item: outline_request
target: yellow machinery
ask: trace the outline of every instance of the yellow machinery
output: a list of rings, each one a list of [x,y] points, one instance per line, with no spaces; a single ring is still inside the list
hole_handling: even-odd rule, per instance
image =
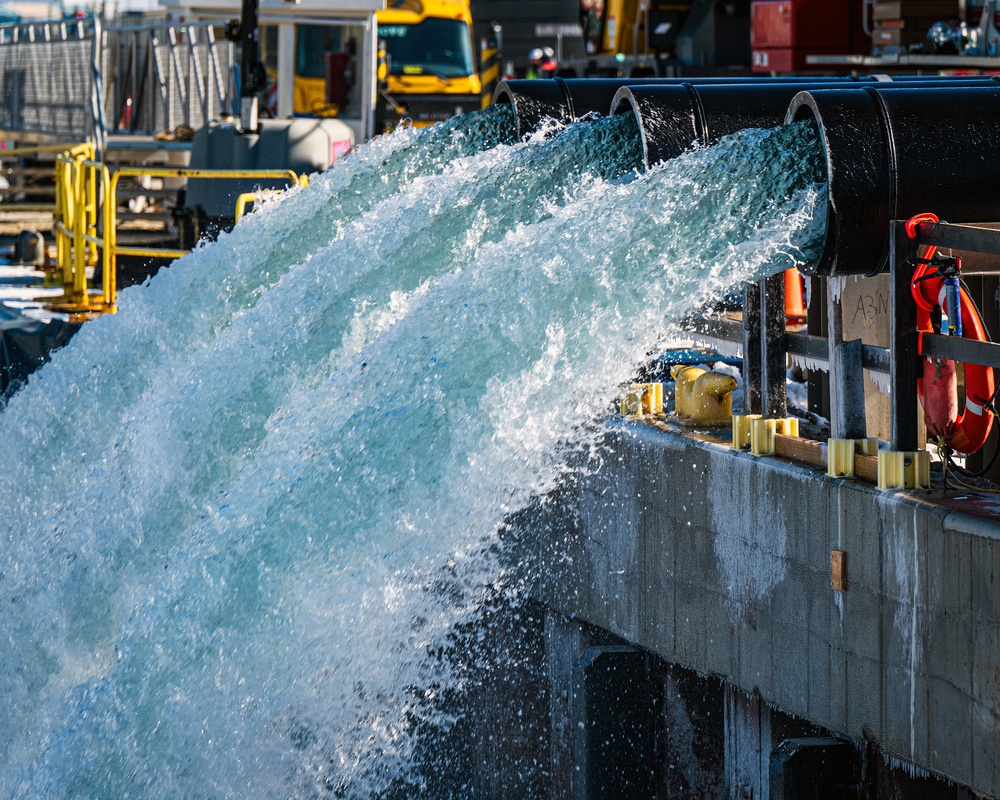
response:
[[[471,13],[467,0],[388,0],[386,9],[376,13],[380,50],[385,56],[384,79],[381,83],[380,100],[384,103],[383,128],[390,128],[401,119],[409,117],[416,126],[427,125],[454,115],[468,112],[482,107],[482,82],[477,72]]]
[[[692,2],[651,2],[647,0],[580,0],[580,15],[588,58],[596,63],[605,58],[616,74],[624,68],[627,76],[644,67],[653,68],[655,54],[673,55],[678,35],[692,9]]]
[[[585,57],[560,62],[560,73],[588,77],[666,77],[679,75],[678,69],[687,68],[749,67],[749,0],[721,3],[714,0],[579,0],[579,13],[585,48]]]

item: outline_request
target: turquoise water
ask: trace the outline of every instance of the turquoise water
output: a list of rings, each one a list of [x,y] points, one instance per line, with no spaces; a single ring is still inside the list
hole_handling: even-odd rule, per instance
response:
[[[500,575],[490,548],[504,519],[556,483],[567,448],[588,445],[617,386],[658,342],[669,322],[741,281],[811,258],[822,243],[824,211],[816,136],[804,126],[742,133],[641,175],[634,122],[625,117],[573,125],[552,138],[512,144],[511,120],[496,109],[427,132],[404,131],[365,145],[326,174],[259,209],[231,232],[121,295],[119,314],[90,323],[16,394],[0,419],[6,466],[0,475],[0,637],[0,696],[9,712],[0,719],[0,795],[7,797],[259,797],[368,796],[413,776],[413,719],[426,711],[407,687],[448,684],[447,668],[425,655],[474,612]]]

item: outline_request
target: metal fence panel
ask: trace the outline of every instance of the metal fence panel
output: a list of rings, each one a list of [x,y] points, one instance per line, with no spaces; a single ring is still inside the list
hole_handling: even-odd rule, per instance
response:
[[[83,139],[93,135],[90,100],[93,87],[91,66],[92,42],[88,39],[73,38],[35,41],[20,37],[16,40],[0,45],[0,93],[2,100],[0,111],[0,128],[13,131],[27,131]]]
[[[102,139],[105,133],[151,135],[183,125],[196,129],[228,107],[227,89],[232,65],[231,47],[216,42],[212,23],[181,24],[153,18],[130,24],[116,24],[103,29],[92,20],[68,24],[55,22],[0,27],[0,128],[9,131],[56,135],[79,140]]]

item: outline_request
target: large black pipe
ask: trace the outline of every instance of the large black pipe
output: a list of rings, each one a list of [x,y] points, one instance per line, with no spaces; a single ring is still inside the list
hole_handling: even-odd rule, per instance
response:
[[[811,118],[817,123],[827,163],[829,203],[827,236],[823,257],[813,271],[824,275],[876,274],[888,268],[889,221],[906,219],[920,212],[933,212],[943,219],[958,223],[994,222],[1000,219],[1000,146],[996,143],[1000,124],[1000,87],[965,88],[953,86],[942,88],[866,87],[802,91],[792,101],[786,115],[786,123]]]
[[[493,104],[509,103],[515,112],[519,139],[536,131],[547,118],[562,124],[568,124],[590,113],[605,114],[619,89],[624,86],[647,86],[693,84],[769,83],[778,80],[769,77],[749,78],[707,78],[673,79],[647,78],[623,79],[618,78],[582,79],[506,80],[499,83],[493,97]],[[819,85],[826,81],[845,81],[853,78],[837,79],[814,80],[811,85]]]
[[[888,262],[888,222],[928,211],[952,222],[992,222],[1000,220],[1000,152],[994,143],[1000,127],[1000,86],[992,79],[919,78],[889,82],[742,81],[738,84],[707,81],[665,84],[660,81],[530,81],[530,98],[515,84],[506,102],[538,102],[531,112],[552,116],[549,100],[563,110],[563,121],[569,121],[605,98],[610,87],[616,86],[612,112],[634,112],[638,118],[647,166],[676,156],[693,145],[709,144],[728,134],[750,127],[766,127],[811,118],[816,121],[827,163],[829,203],[827,237],[822,259],[805,270],[825,275],[874,274],[884,271]]]
[[[638,121],[646,168],[674,157],[696,145],[709,145],[723,137],[748,128],[773,127],[783,123],[790,102],[799,92],[833,85],[829,83],[817,83],[811,79],[787,79],[783,81],[725,84],[628,85],[620,87],[611,102],[611,114],[634,113]],[[880,87],[894,92],[906,88],[932,88],[944,85],[941,79],[928,79],[878,83]],[[990,77],[962,79],[960,86],[996,86],[997,82]],[[860,84],[843,82],[835,85],[840,88],[857,88]]]
[[[791,83],[758,83],[737,86],[721,85],[626,86],[619,89],[612,101],[611,114],[634,113],[638,121],[645,168],[676,157],[695,146],[712,144],[723,136],[748,128],[773,127],[782,124],[790,101],[802,90],[817,87],[814,83],[795,82]]]
[[[512,80],[500,82],[493,96],[493,104],[509,103],[514,110],[518,134],[522,138],[538,129],[544,120],[551,119],[564,124],[577,120],[590,113],[606,114],[617,92],[623,87],[640,87],[689,84],[695,86],[723,85],[740,86],[786,84],[796,81],[804,86],[851,85],[884,81],[908,81],[911,77],[867,76],[817,77],[797,79],[762,77],[732,78],[690,78],[674,79],[652,78],[622,79],[578,79]],[[937,80],[968,81],[977,78],[933,78],[913,76],[916,80],[924,82]]]

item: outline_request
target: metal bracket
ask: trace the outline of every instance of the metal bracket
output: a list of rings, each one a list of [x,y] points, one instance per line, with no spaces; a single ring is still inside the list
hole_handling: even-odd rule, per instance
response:
[[[799,419],[794,417],[779,419],[760,419],[752,420],[750,424],[750,450],[752,454],[760,456],[775,454],[775,435],[799,437]]]
[[[930,458],[927,450],[909,451],[886,451],[878,452],[877,488],[881,491],[924,489],[930,488]]]
[[[875,457],[878,453],[878,438],[868,437],[861,439],[840,439],[832,438],[828,440],[827,476],[852,479],[855,475],[854,468],[855,454],[861,454]]]

